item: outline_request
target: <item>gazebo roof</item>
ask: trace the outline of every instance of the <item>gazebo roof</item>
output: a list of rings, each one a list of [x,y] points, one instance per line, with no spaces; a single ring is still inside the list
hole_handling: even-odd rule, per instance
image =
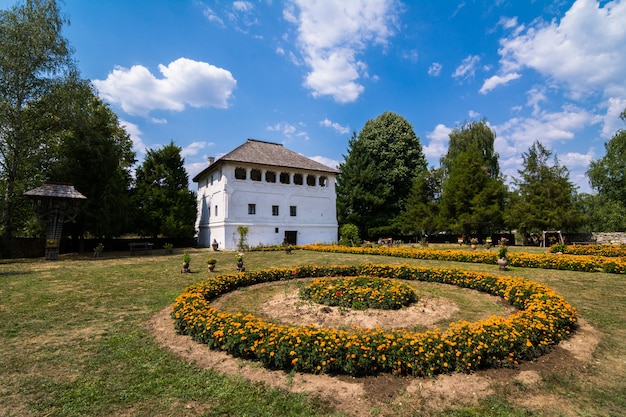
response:
[[[37,198],[43,198],[76,199],[88,199],[84,195],[77,191],[72,184],[64,183],[46,183],[41,186],[31,190],[30,190],[23,194],[28,197]]]

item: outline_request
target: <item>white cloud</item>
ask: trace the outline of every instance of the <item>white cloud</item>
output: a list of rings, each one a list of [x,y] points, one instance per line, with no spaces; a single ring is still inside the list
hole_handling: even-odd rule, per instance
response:
[[[234,1],[233,4],[233,9],[238,11],[245,12],[249,12],[253,10],[255,6],[251,3],[246,1]]]
[[[603,120],[603,125],[601,133],[603,138],[611,138],[616,133],[618,129],[622,129],[625,128],[624,123],[620,118],[621,113],[626,109],[626,98],[610,98],[608,101],[608,108]]]
[[[430,162],[438,166],[439,158],[446,154],[448,149],[449,135],[453,129],[442,124],[438,124],[433,131],[427,134],[426,136],[430,141],[427,145],[423,146],[424,155],[430,160]]]
[[[480,118],[480,113],[472,110],[471,109],[468,113],[469,117],[472,119],[476,119]]]
[[[339,165],[340,162],[326,157],[320,156],[310,156],[312,157],[307,157],[326,166],[337,169]]]
[[[217,25],[221,27],[225,26],[223,21],[211,8],[207,7],[206,7],[203,12],[204,16],[212,23]]]
[[[528,27],[517,27],[512,36],[500,40],[501,67],[503,73],[517,71],[525,67],[534,69],[558,84],[567,87],[569,96],[576,98],[599,91],[610,97],[626,97],[626,47],[626,2],[610,1],[601,6],[596,0],[576,0],[560,21],[554,20],[548,23],[540,21],[535,22]]]
[[[324,120],[320,122],[321,126],[333,128],[333,129],[342,134],[346,134],[350,132],[350,128],[347,126],[343,126],[338,123],[334,122],[332,122],[327,118],[324,119]]]
[[[296,138],[301,138],[305,140],[309,140],[308,134],[304,131],[299,129],[298,127],[286,122],[280,122],[268,127],[267,125],[266,130],[274,132],[278,132],[282,134],[286,138],[290,140]]]
[[[330,96],[339,103],[354,102],[365,89],[357,80],[366,75],[367,65],[357,58],[370,44],[386,45],[388,38],[394,34],[393,27],[396,23],[398,5],[395,0],[355,0],[338,2],[294,0],[285,6],[283,13],[284,19],[298,26],[298,45],[303,58],[310,70],[305,79],[304,85],[311,90],[314,97]]]
[[[554,149],[556,144],[566,142],[575,138],[576,133],[581,131],[587,127],[601,122],[602,118],[591,113],[587,110],[574,106],[564,106],[559,112],[543,112],[531,118],[518,117],[510,119],[504,123],[493,127],[498,135],[496,141],[496,150],[505,158],[526,152],[535,141],[539,141],[549,149]]]
[[[120,119],[119,123],[125,130],[129,135],[133,143],[133,150],[137,153],[141,154],[145,154],[147,147],[144,143],[141,137],[143,133],[136,124]]]
[[[441,64],[437,62],[433,62],[430,66],[428,70],[428,75],[433,76],[439,76],[442,69],[442,64]]]
[[[511,81],[520,78],[521,74],[515,72],[513,73],[506,74],[503,76],[495,75],[485,80],[480,90],[478,91],[482,94],[485,94],[497,87],[497,86],[506,84]]]
[[[192,107],[206,107],[227,108],[229,99],[237,82],[229,71],[204,62],[195,61],[185,58],[180,58],[167,65],[159,65],[159,70],[164,78],[156,78],[145,66],[137,65],[130,68],[117,67],[107,76],[106,80],[94,80],[93,82],[102,97],[109,102],[119,104],[126,113],[136,115],[147,116],[150,111],[157,109],[176,111],[182,111],[188,105]]]
[[[462,79],[467,79],[473,77],[475,74],[475,69],[480,60],[480,57],[475,55],[468,55],[456,69],[452,76],[453,78]]]
[[[182,148],[181,155],[184,158],[188,156],[192,156],[196,155],[203,149],[207,146],[207,142],[203,141],[195,141]]]

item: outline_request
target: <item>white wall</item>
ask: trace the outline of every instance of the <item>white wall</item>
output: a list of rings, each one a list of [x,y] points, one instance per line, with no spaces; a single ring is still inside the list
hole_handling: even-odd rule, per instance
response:
[[[285,231],[297,231],[297,243],[302,244],[319,242],[330,243],[337,240],[336,199],[334,174],[268,167],[261,169],[261,181],[250,180],[250,169],[259,167],[236,165],[247,168],[246,180],[236,179],[234,172],[236,166],[231,164],[224,164],[220,171],[211,172],[198,181],[198,218],[196,225],[199,246],[208,247],[215,238],[223,249],[236,249],[239,236],[237,226],[247,226],[249,230],[247,242],[251,246],[279,244],[283,242]],[[276,172],[276,183],[269,183],[264,179],[267,170]],[[290,184],[279,183],[280,172],[288,172],[290,176]],[[304,183],[300,185],[292,183],[295,172],[303,174]],[[306,184],[306,175],[314,175],[316,180],[314,187]],[[249,204],[255,204],[255,214],[249,214]],[[296,206],[296,216],[290,216],[290,206]],[[320,177],[326,177],[325,187],[319,185]],[[278,206],[278,215],[273,215],[272,206]],[[214,179],[211,185],[211,175]]]

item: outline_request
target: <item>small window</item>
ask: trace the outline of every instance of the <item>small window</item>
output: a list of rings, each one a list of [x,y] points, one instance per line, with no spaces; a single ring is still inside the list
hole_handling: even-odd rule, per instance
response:
[[[326,187],[327,185],[327,177],[325,176],[321,176],[319,179],[319,183],[320,187]]]
[[[214,181],[214,174],[211,174],[210,181],[210,185],[213,185]]]
[[[250,175],[251,180],[256,181],[261,181],[261,171],[258,169],[252,169]]]
[[[274,216],[278,216],[279,214],[279,206],[277,205],[273,205],[272,208],[272,215]]]
[[[236,169],[235,167],[235,177],[236,179],[245,180],[246,178],[246,169],[241,167],[237,167]]]
[[[256,213],[256,204],[248,204],[248,214],[251,215],[255,215]]]
[[[295,206],[290,206],[290,216],[295,217],[297,214],[297,207]]]
[[[275,183],[276,181],[276,173],[272,171],[267,171],[265,175],[266,181],[266,182],[271,183]]]
[[[289,184],[290,182],[290,174],[287,172],[281,172],[280,175],[280,183],[285,184]]]
[[[303,178],[302,174],[298,173],[296,173],[295,175],[294,173],[294,178],[293,180],[294,184],[298,185],[302,185],[303,183]]]
[[[214,210],[215,216],[218,216],[218,207],[219,206],[215,205]]]
[[[307,175],[307,185],[310,186],[315,186],[315,182],[316,182],[315,176],[311,175]]]

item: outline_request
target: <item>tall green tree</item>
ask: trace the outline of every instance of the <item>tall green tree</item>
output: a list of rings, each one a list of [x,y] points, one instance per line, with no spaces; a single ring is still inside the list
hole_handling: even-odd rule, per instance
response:
[[[602,228],[594,231],[622,231],[626,225],[626,220],[618,221],[626,211],[626,130],[620,128],[605,145],[605,155],[597,160],[592,161],[587,172],[591,187],[598,192],[597,197],[603,208],[599,211],[594,212],[594,218],[601,214],[607,221],[598,221]],[[626,123],[626,108],[621,114],[621,119]]]
[[[492,177],[487,167],[481,150],[476,147],[471,147],[457,154],[450,166],[447,178],[444,179],[441,201],[439,209],[439,229],[460,233],[465,230],[465,224],[490,222],[496,228],[502,228],[503,222],[504,203],[506,199],[507,189],[501,177]]]
[[[559,164],[558,158],[554,155],[552,164],[549,163],[553,153],[536,140],[527,152],[522,154],[523,160],[523,169],[518,171],[519,177],[513,180],[515,188],[511,196],[511,205],[507,212],[508,223],[516,227],[526,236],[532,233],[539,233],[545,230],[577,231],[584,221],[584,217],[578,206],[578,196],[574,185],[569,178],[569,170]]]
[[[434,233],[439,230],[439,207],[441,195],[442,179],[443,172],[441,168],[432,168],[428,171],[425,171],[419,174],[414,180],[412,188],[408,197],[406,207],[402,214],[398,218],[398,229],[405,235],[426,235]]]
[[[460,127],[455,127],[449,135],[449,144],[447,154],[441,158],[440,163],[446,174],[451,170],[457,156],[461,153],[475,148],[481,152],[483,163],[487,171],[492,178],[497,178],[500,174],[499,164],[498,160],[499,156],[495,151],[494,145],[496,136],[495,132],[490,128],[485,119],[477,122],[469,122],[464,124]]]
[[[0,11],[0,187],[2,191],[2,232],[5,251],[9,249],[9,242],[15,230],[21,227],[27,216],[20,216],[19,207],[25,207],[22,194],[40,181],[39,172],[42,158],[46,158],[39,133],[33,130],[32,122],[33,118],[29,108],[30,104],[44,95],[48,90],[50,81],[63,76],[72,66],[71,56],[72,51],[67,41],[62,35],[62,27],[65,22],[55,0],[25,0],[6,10]]]
[[[459,128],[455,128],[450,134],[450,142],[448,152],[440,161],[443,172],[441,203],[439,209],[439,229],[459,233],[463,232],[465,223],[491,222],[495,228],[503,227],[503,212],[507,194],[507,190],[502,177],[499,172],[498,154],[494,150],[495,134],[484,121],[467,123]]]
[[[133,194],[133,201],[138,210],[138,215],[135,221],[136,231],[145,236],[157,237],[161,235],[167,237],[192,237],[195,233],[195,223],[197,211],[196,194],[188,188],[189,182],[188,175],[184,167],[184,160],[181,156],[182,149],[172,143],[157,150],[148,150],[143,163],[136,169],[136,184]]]
[[[427,166],[419,139],[406,119],[392,112],[386,112],[372,120],[368,120],[358,136],[355,133],[349,142],[348,155],[344,155],[345,160],[339,167],[341,172],[337,181],[337,204],[340,223],[351,223],[357,226],[362,237],[370,239],[395,232],[394,221],[405,208],[407,199],[415,176],[426,170]]]
[[[48,170],[48,178],[53,181],[60,181],[72,183],[76,189],[87,197],[87,201],[80,211],[76,223],[69,224],[66,228],[76,236],[82,236],[87,232],[97,237],[109,237],[118,236],[126,232],[131,220],[128,215],[131,210],[130,197],[131,169],[136,160],[130,137],[121,125],[117,116],[98,96],[89,82],[81,79],[75,74],[52,87],[51,92],[33,105],[40,116],[37,121],[40,130],[50,137],[47,142],[54,145],[54,158]]]

